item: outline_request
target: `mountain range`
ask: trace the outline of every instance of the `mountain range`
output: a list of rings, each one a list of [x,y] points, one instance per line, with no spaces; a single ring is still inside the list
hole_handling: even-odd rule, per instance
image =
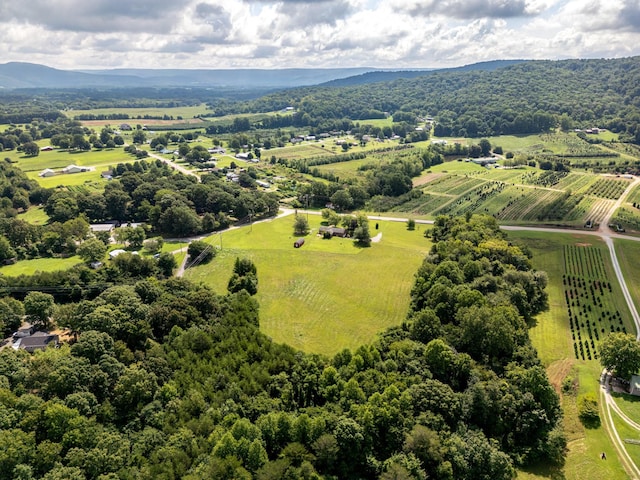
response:
[[[365,84],[402,78],[412,78],[425,75],[438,69],[384,70],[367,67],[317,69],[313,68],[259,69],[143,69],[63,70],[38,64],[19,62],[0,64],[0,89],[45,88],[71,89],[76,88],[184,87],[211,88],[220,87],[237,89],[279,89],[324,84],[328,86],[340,86]],[[493,61],[458,67],[454,70],[492,70],[513,64],[520,61]]]

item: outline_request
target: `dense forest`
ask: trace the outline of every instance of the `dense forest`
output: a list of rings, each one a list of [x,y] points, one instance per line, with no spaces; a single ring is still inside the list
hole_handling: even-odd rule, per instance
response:
[[[505,134],[539,133],[561,125],[567,128],[600,126],[622,134],[629,141],[640,142],[640,90],[640,57],[611,60],[574,60],[525,62],[492,71],[450,72],[434,72],[421,77],[374,84],[359,85],[340,88],[312,87],[282,91],[232,108],[248,112],[275,111],[291,106],[295,108],[299,123],[307,123],[313,126],[346,118],[354,120],[384,117],[386,113],[406,112],[422,116],[432,116],[436,119],[435,134],[441,136],[459,136],[478,137]]]
[[[130,478],[307,479],[427,479],[512,479],[515,467],[541,460],[563,462],[565,440],[561,433],[559,401],[529,340],[526,324],[546,305],[545,274],[532,271],[527,251],[509,242],[491,217],[469,216],[462,218],[440,217],[429,234],[434,246],[417,273],[409,314],[403,325],[384,331],[374,343],[343,351],[332,358],[299,352],[275,343],[259,332],[259,304],[244,290],[237,291],[238,278],[255,275],[256,265],[245,259],[237,260],[227,296],[180,279],[145,279],[109,288],[94,298],[58,304],[42,293],[24,300],[26,313],[69,329],[76,340],[69,345],[32,354],[7,348],[0,352],[0,478],[91,479]],[[7,312],[19,310],[13,301],[3,300]]]

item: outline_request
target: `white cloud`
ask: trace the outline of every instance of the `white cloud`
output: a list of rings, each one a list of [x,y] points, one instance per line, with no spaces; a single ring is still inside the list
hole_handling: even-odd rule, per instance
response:
[[[197,68],[255,67],[270,68],[297,67],[370,66],[384,68],[417,68],[460,65],[492,59],[523,58],[610,57],[640,55],[640,6],[637,0],[470,0],[255,0],[57,0],[32,0],[27,8],[16,2],[0,2],[0,57],[5,61],[28,61],[66,68],[148,67]]]

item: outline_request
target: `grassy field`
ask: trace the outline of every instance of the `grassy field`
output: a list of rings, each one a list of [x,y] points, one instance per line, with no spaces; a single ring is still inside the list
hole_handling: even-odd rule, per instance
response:
[[[224,293],[236,256],[249,257],[255,262],[258,271],[261,330],[276,340],[306,351],[331,355],[345,348],[352,348],[373,340],[377,332],[402,322],[406,314],[414,275],[430,246],[423,236],[423,230],[407,231],[405,223],[379,222],[379,230],[375,231],[375,221],[370,224],[372,235],[382,232],[382,240],[368,248],[357,248],[351,240],[336,238],[324,240],[313,233],[306,237],[304,247],[293,249],[293,216],[257,224],[208,237],[212,244],[223,247],[211,264],[188,269],[184,277],[211,285],[217,292]],[[311,215],[309,220],[315,232],[320,224],[320,217]]]
[[[208,110],[206,104],[202,104],[197,106],[190,106],[170,108],[106,108],[83,110],[67,110],[63,112],[68,118],[73,118],[79,115],[99,115],[122,114],[128,114],[131,121],[145,122],[145,119],[136,117],[152,116],[161,117],[165,115],[186,119],[212,112]],[[121,123],[133,123],[128,120],[109,120],[112,124],[117,125]]]
[[[73,256],[66,258],[43,258],[28,260],[24,260],[20,261],[15,264],[0,267],[0,274],[6,276],[32,275],[37,272],[49,272],[61,270],[67,270],[76,265],[83,262],[79,256]]]
[[[569,480],[623,479],[627,477],[603,428],[585,429],[577,417],[576,397],[587,392],[598,392],[599,387],[598,380],[601,368],[596,360],[576,360],[573,348],[567,308],[565,301],[562,277],[565,272],[564,246],[589,245],[598,249],[605,249],[603,242],[599,238],[568,234],[551,234],[544,232],[509,232],[510,238],[519,240],[528,245],[534,255],[533,262],[535,268],[547,272],[549,281],[547,289],[549,296],[549,310],[538,315],[536,324],[529,332],[532,341],[537,350],[551,381],[558,390],[563,380],[568,376],[574,377],[578,388],[574,395],[561,395],[564,418],[564,426],[568,441],[568,453],[565,466],[560,473],[542,469],[534,469],[519,473],[518,478],[529,480],[547,478],[562,478]],[[606,271],[609,278],[615,278],[610,265],[609,256],[604,257]],[[608,461],[602,461],[599,456],[602,451],[607,453]],[[613,288],[616,296],[619,289]]]
[[[43,225],[48,222],[49,218],[42,207],[32,207],[24,213],[19,215],[18,218],[32,224],[37,225]]]
[[[640,242],[631,240],[621,239],[614,239],[615,246],[617,255],[625,281],[635,304],[637,310],[640,311],[640,271],[637,267],[638,258],[640,258]]]

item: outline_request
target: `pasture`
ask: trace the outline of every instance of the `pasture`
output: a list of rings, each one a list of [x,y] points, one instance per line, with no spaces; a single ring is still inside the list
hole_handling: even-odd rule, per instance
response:
[[[213,112],[207,108],[206,104],[201,104],[196,106],[187,106],[168,108],[161,107],[131,108],[124,108],[120,107],[110,108],[102,108],[82,110],[67,110],[63,112],[67,117],[72,119],[80,115],[106,115],[125,114],[129,116],[129,119],[121,120],[108,120],[113,125],[118,125],[122,123],[138,123],[152,121],[144,118],[145,116],[156,117],[162,117],[166,115],[175,119],[179,117],[183,119],[189,119],[201,115]]]
[[[376,222],[370,222],[371,236],[382,233],[382,240],[368,248],[357,248],[352,240],[335,237],[327,241],[316,235],[321,220],[319,216],[309,215],[309,221],[313,230],[305,239],[305,243],[300,249],[294,249],[293,222],[292,216],[240,228],[210,236],[207,240],[217,247],[223,246],[212,262],[186,271],[185,277],[191,280],[204,282],[220,293],[224,293],[236,257],[247,257],[253,260],[257,267],[259,281],[257,299],[260,304],[261,329],[275,340],[306,351],[331,355],[345,348],[354,348],[364,343],[372,341],[377,333],[390,326],[400,324],[405,318],[409,303],[409,295],[415,273],[431,245],[423,236],[424,227],[420,226],[414,231],[407,231],[403,222]]]

